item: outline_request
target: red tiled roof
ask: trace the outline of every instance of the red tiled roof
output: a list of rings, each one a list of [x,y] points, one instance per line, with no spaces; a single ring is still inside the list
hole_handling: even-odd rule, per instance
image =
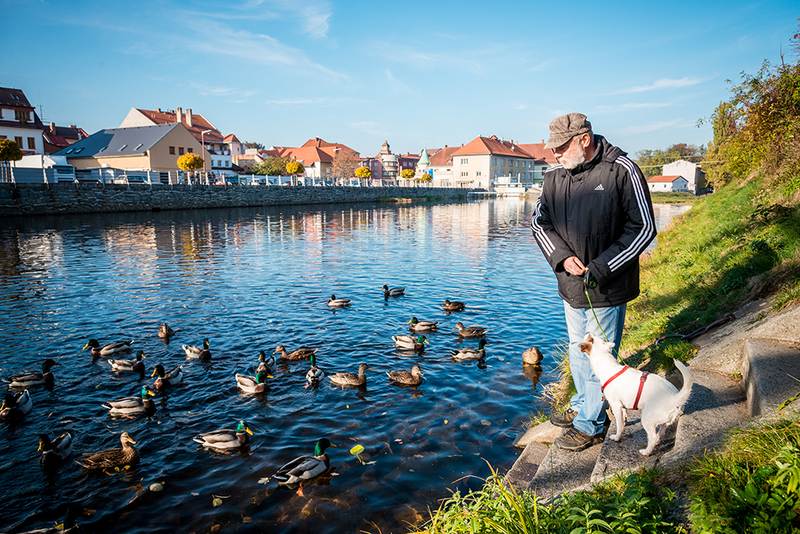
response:
[[[474,139],[454,152],[451,156],[468,155],[495,155],[533,159],[531,155],[519,146],[512,142],[500,139],[495,136],[487,137],[479,136]]]
[[[219,143],[224,142],[224,138],[219,130],[199,113],[192,112],[192,126],[189,126],[187,120],[187,110],[183,110],[183,124],[198,141],[201,141],[201,137],[201,133],[206,130],[213,130],[202,136],[202,140],[206,142]],[[150,110],[135,108],[156,124],[169,124],[177,122],[176,111]]]
[[[235,134],[232,133],[227,135],[224,138],[224,142],[227,143],[231,143],[233,142],[240,143],[239,139],[237,138]]]
[[[457,146],[455,147],[449,147],[429,149],[427,151],[429,155],[430,166],[441,167],[451,165],[453,153],[463,147]]]
[[[657,176],[653,176],[647,179],[647,183],[671,183],[678,179],[683,177],[679,176],[669,176],[659,175]]]
[[[303,146],[298,148],[289,148],[284,150],[281,155],[284,157],[288,157],[299,161],[305,165],[315,163],[313,162],[332,163],[334,157],[321,148],[316,146]]]
[[[346,145],[339,143],[332,143],[318,137],[307,139],[307,141],[299,148],[315,147],[320,149],[332,157],[334,157],[338,151],[348,152],[352,155],[358,157],[360,153]]]
[[[543,143],[519,144],[520,147],[527,152],[537,160],[542,160],[549,164],[554,165],[558,163],[551,149],[546,149],[544,141]]]

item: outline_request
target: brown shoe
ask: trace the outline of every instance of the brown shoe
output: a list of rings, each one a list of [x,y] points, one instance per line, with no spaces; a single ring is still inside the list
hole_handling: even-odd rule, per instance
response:
[[[564,433],[555,440],[555,445],[561,449],[575,452],[583,450],[593,445],[603,442],[604,438],[602,434],[591,436],[585,434],[574,428],[568,428]]]
[[[577,412],[576,412],[570,408],[564,412],[560,414],[553,412],[550,417],[550,422],[555,426],[563,428],[568,428],[572,427],[572,423],[576,416],[577,416]]]

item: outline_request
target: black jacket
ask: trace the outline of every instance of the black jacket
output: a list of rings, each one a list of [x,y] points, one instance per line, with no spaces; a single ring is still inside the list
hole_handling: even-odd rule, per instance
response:
[[[617,306],[633,299],[639,294],[639,257],[656,235],[652,204],[646,181],[637,165],[627,157],[625,152],[609,143],[602,136],[594,135],[597,150],[592,159],[570,171],[558,165],[545,173],[542,193],[537,204],[531,223],[535,239],[557,276],[559,292],[563,299],[575,308],[589,308],[589,303],[584,294],[583,278],[570,275],[564,270],[563,263],[566,258],[575,255],[586,265],[598,283],[597,287],[589,290],[592,306],[597,307]]]

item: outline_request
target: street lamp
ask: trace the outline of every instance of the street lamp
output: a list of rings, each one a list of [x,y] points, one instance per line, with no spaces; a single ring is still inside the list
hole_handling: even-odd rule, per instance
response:
[[[206,176],[207,186],[208,184],[208,174],[206,170],[205,169],[205,151],[204,136],[206,133],[210,133],[214,130],[208,129],[201,132],[201,142],[203,165],[203,169],[205,173],[206,171]]]

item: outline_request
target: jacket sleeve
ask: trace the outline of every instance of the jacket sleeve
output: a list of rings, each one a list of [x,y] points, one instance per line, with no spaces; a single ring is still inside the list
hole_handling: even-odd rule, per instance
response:
[[[653,208],[646,181],[637,165],[626,157],[622,156],[616,160],[624,168],[624,174],[620,177],[622,181],[622,192],[621,199],[626,221],[621,235],[611,245],[589,264],[588,268],[601,287],[607,281],[615,276],[638,258],[656,236]]]
[[[531,227],[536,241],[545,257],[550,264],[554,272],[563,271],[563,261],[567,258],[576,254],[572,250],[556,231],[552,223],[549,204],[547,200],[548,189],[546,184],[537,202],[531,222]]]

